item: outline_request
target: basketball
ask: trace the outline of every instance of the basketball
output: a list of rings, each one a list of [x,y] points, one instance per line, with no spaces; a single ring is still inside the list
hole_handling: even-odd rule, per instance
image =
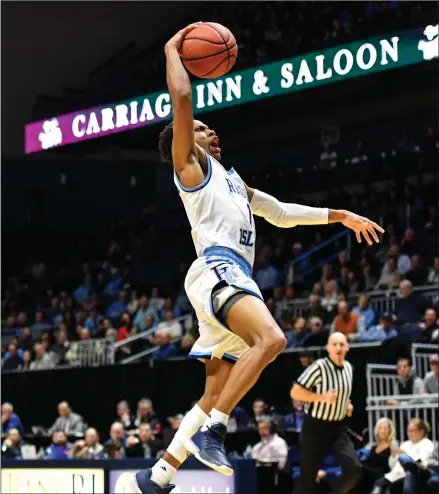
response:
[[[183,42],[181,48],[181,55],[185,68],[194,75],[200,78],[216,78],[222,76],[231,70],[236,60],[238,51],[237,43],[235,38],[229,29],[217,23],[207,22],[200,25],[188,33]]]

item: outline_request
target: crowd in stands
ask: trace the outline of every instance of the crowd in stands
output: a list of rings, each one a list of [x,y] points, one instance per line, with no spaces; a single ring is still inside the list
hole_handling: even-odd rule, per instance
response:
[[[434,9],[430,2],[375,2],[343,3],[287,2],[279,1],[262,4],[250,2],[231,5],[226,8],[221,4],[214,2],[207,5],[197,13],[198,17],[225,25],[232,31],[238,42],[239,55],[235,69],[239,70],[278,59],[294,56],[367,37],[406,29],[423,27],[429,24],[436,18]],[[120,100],[162,88],[165,84],[164,68],[165,64],[163,49],[166,42],[174,33],[177,26],[165,37],[144,49],[132,42],[111,58],[93,70],[83,90],[68,90],[62,99],[74,98],[78,105],[94,105],[114,100]]]
[[[87,424],[85,419],[73,411],[67,402],[58,403],[58,416],[50,427],[42,432],[50,439],[50,443],[38,450],[32,447],[33,458],[42,460],[87,459],[160,458],[173,437],[184,415],[180,414],[168,418],[166,424],[161,423],[149,399],[143,398],[138,401],[136,412],[132,414],[129,403],[123,400],[117,404],[115,419],[106,435]],[[388,415],[379,419],[369,433],[370,442],[359,436],[355,439],[357,452],[363,467],[362,475],[354,492],[381,494],[389,487],[403,489],[403,493],[434,492],[438,484],[438,437],[432,437],[429,422],[413,415],[405,417],[402,425],[391,420]],[[254,401],[250,412],[238,405],[233,411],[228,424],[229,432],[252,430],[258,432],[260,440],[241,448],[241,452],[228,451],[231,455],[252,458],[260,465],[277,463],[280,477],[288,485],[300,475],[299,452],[296,440],[292,441],[288,433],[300,434],[304,418],[304,403],[292,399],[290,408],[277,410],[267,404],[261,397]],[[430,393],[437,398],[439,377],[439,363],[437,354],[430,354],[430,371],[423,377],[415,375],[408,358],[398,358],[395,395],[407,396],[407,404],[417,396],[425,401]],[[25,438],[24,427],[11,403],[2,403],[2,458],[22,459],[23,446],[32,445],[32,437],[28,436],[29,444]],[[316,477],[317,492],[329,492],[332,479],[342,472],[333,455],[328,455]],[[310,354],[304,354],[301,359],[303,367],[310,366],[314,357]],[[388,406],[404,405],[399,400],[388,401]],[[433,414],[432,420],[438,420]]]

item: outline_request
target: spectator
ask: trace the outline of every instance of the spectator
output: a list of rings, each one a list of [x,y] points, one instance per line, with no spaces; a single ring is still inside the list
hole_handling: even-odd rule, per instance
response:
[[[421,334],[419,338],[418,337],[418,342],[423,343],[436,343],[439,339],[439,335],[438,314],[436,308],[429,308],[425,311],[424,322],[419,323],[419,329],[421,330]]]
[[[116,320],[120,318],[121,314],[127,310],[128,306],[127,298],[127,294],[124,290],[120,290],[119,295],[118,300],[117,300],[110,304],[105,313],[106,317],[112,320]]]
[[[128,313],[132,316],[136,313],[139,307],[139,301],[137,295],[137,291],[133,290],[130,295],[130,298],[127,309]]]
[[[103,317],[99,315],[96,308],[92,308],[89,316],[85,321],[84,325],[90,332],[93,336],[97,334],[100,325],[102,321]]]
[[[299,359],[300,363],[303,368],[303,370],[307,368],[314,362],[315,358],[313,353],[309,351],[304,351],[299,354]]]
[[[159,311],[163,308],[165,302],[164,298],[160,296],[159,289],[156,287],[154,287],[151,292],[151,297],[149,305],[152,309],[158,312]]]
[[[296,347],[302,345],[303,341],[306,336],[307,332],[306,321],[304,317],[298,317],[294,322],[294,327],[292,332],[289,331],[285,333],[287,340],[287,345],[289,348]]]
[[[432,284],[439,285],[439,257],[435,257],[433,261],[432,265],[429,269],[427,280],[427,284]]]
[[[299,432],[300,432],[303,424],[304,418],[304,403],[298,400],[293,399],[292,402],[293,412],[285,416],[284,423],[286,428],[292,428]]]
[[[145,398],[138,401],[137,412],[135,421],[135,425],[138,429],[141,423],[149,423],[151,426],[155,434],[160,432],[161,427],[151,401],[150,399],[145,399]]]
[[[364,324],[366,330],[370,328],[374,324],[375,320],[375,313],[373,309],[369,305],[369,300],[367,295],[364,294],[359,297],[358,301],[358,305],[352,309],[351,313],[356,313],[363,318]]]
[[[90,298],[94,295],[94,290],[92,286],[92,284],[91,275],[87,274],[88,275],[85,275],[83,284],[79,286],[78,287],[73,293],[73,297],[74,297],[76,301],[81,302],[86,300]]]
[[[256,461],[262,463],[277,463],[279,468],[281,471],[286,466],[288,457],[288,447],[286,441],[283,439],[276,433],[272,431],[273,424],[271,418],[263,415],[258,422],[258,431],[260,435],[261,441],[254,446],[252,450],[252,458]]]
[[[411,282],[413,286],[422,286],[426,284],[428,274],[426,269],[422,265],[421,259],[419,255],[412,255],[411,262],[412,266],[410,270],[406,274],[406,278]]]
[[[422,379],[418,377],[413,373],[411,364],[409,359],[403,357],[398,359],[397,364],[397,370],[398,378],[395,389],[394,394],[408,396],[417,395],[421,395],[425,393],[425,391]],[[393,405],[400,405],[400,400],[389,400],[386,404]]]
[[[34,347],[35,359],[31,363],[29,369],[32,370],[45,370],[53,368],[55,364],[53,358],[46,352],[45,348],[42,343],[35,343]]]
[[[23,364],[21,368],[21,371],[26,371],[30,370],[30,366],[32,359],[32,355],[30,351],[27,350],[23,352]]]
[[[328,283],[332,283],[331,282],[335,284],[335,292],[337,289],[337,285],[332,275],[332,266],[329,264],[325,264],[322,268],[322,276],[320,282],[323,287],[325,287]]]
[[[236,406],[232,411],[229,418],[233,418],[236,422],[238,429],[247,429],[249,425],[251,418],[250,416],[245,409],[239,406]]]
[[[427,373],[424,378],[424,388],[427,393],[434,394],[439,392],[439,364],[438,353],[430,355],[430,372]]]
[[[337,286],[335,281],[328,281],[324,286],[324,296],[321,302],[322,307],[329,313],[329,317],[330,319],[337,305]]]
[[[325,346],[327,342],[328,338],[328,332],[324,329],[323,322],[320,318],[316,317],[312,317],[310,321],[310,332],[304,338],[302,342],[303,346]]]
[[[179,321],[175,319],[172,311],[167,311],[165,317],[165,321],[161,322],[158,326],[155,333],[158,338],[160,333],[168,333],[172,339],[176,338],[180,338],[182,335],[182,327]]]
[[[303,246],[299,243],[295,243],[292,247],[292,257],[291,262],[292,262],[289,266],[287,275],[286,280],[287,284],[299,283],[303,281],[303,277],[309,268],[309,259],[306,257],[296,262],[302,256],[303,252]],[[282,265],[280,269],[283,267]]]
[[[267,408],[264,400],[260,398],[257,398],[253,403],[253,408],[252,406],[253,414],[253,415],[249,423],[249,427],[253,429],[257,429],[259,420],[266,414],[266,408]]]
[[[374,430],[375,443],[368,447],[363,448],[359,453],[359,457],[363,467],[363,472],[362,477],[356,487],[355,492],[371,492],[375,482],[389,472],[389,460],[391,453],[391,448],[397,447],[397,443],[395,440],[395,427],[392,421],[387,418],[382,418],[377,421]]]
[[[411,269],[411,264],[410,257],[406,254],[400,254],[400,250],[398,245],[393,245],[390,249],[390,256],[396,259],[396,269],[399,274],[404,275]]]
[[[404,234],[404,236],[401,242],[401,251],[410,257],[412,257],[420,252],[420,247],[418,243],[415,239],[415,232],[411,229],[407,229]]]
[[[305,312],[304,316],[306,320],[308,320],[313,317],[319,318],[325,323],[327,322],[328,312],[321,306],[321,302],[319,297],[315,295],[311,294],[309,297],[309,305]]]
[[[65,358],[67,353],[69,349],[70,343],[67,339],[67,333],[65,329],[59,329],[56,336],[56,342],[51,349],[52,353],[56,356],[56,360],[57,364],[65,364],[66,362]]]
[[[163,332],[158,333],[158,342],[159,348],[151,354],[151,359],[156,360],[164,360],[173,357],[177,355],[177,349],[175,345],[171,342],[171,338],[168,332]]]
[[[255,274],[254,279],[262,292],[267,292],[272,290],[275,286],[279,285],[279,274],[276,268],[270,265],[268,261],[268,257],[265,255],[261,255],[258,260],[258,266]]]
[[[376,285],[376,289],[386,290],[391,287],[394,280],[395,275],[398,274],[396,261],[394,257],[390,257],[382,270],[381,275]]]
[[[125,450],[126,441],[125,436],[124,429],[123,425],[119,422],[115,422],[111,425],[110,432],[110,437],[104,444],[105,451],[108,456],[116,459],[125,458],[126,455]]]
[[[341,292],[343,292],[346,296],[352,293],[357,293],[359,284],[355,278],[355,274],[351,271],[349,269],[346,265],[341,268],[340,276],[338,280],[338,287]]]
[[[393,338],[397,337],[398,333],[394,326],[392,315],[388,312],[386,312],[381,315],[379,324],[370,328],[360,335],[359,340],[360,342],[377,341],[382,341]]]
[[[16,350],[15,354],[19,356],[18,357],[22,358],[23,356],[23,351],[19,346],[19,340],[17,336],[13,336],[9,342],[9,344],[11,344],[15,345],[16,349]],[[5,360],[9,359],[10,355],[8,350],[3,356],[4,361]]]
[[[409,440],[402,443],[400,448],[395,447],[391,449],[391,456],[388,463],[392,470],[375,483],[374,493],[381,494],[391,487],[393,491],[398,484],[403,488],[403,493],[419,493],[423,492],[427,478],[422,472],[422,465],[426,465],[434,450],[434,444],[428,437],[428,427],[420,418],[414,418],[409,422],[407,431]]]
[[[130,313],[126,312],[121,315],[121,325],[118,330],[117,333],[117,341],[121,341],[127,338],[128,338],[130,330],[131,330],[131,318]]]
[[[121,400],[117,405],[117,417],[116,422],[121,422],[124,427],[124,431],[132,431],[137,428],[134,423],[135,418],[130,412],[130,408],[126,400]]]
[[[132,436],[129,437],[126,442],[126,457],[133,457],[149,459],[154,458],[159,458],[164,451],[163,442],[155,437],[149,424],[141,424],[139,427],[139,438]]]
[[[366,257],[361,258],[361,271],[360,284],[364,291],[368,291],[373,290],[377,283],[376,277],[372,273],[372,269],[370,264]]]
[[[2,404],[1,410],[2,430],[2,435],[6,435],[10,429],[17,429],[22,437],[24,434],[24,429],[20,417],[14,412],[13,405],[10,403],[6,402]]]
[[[56,430],[62,431],[66,434],[78,435],[82,435],[84,432],[84,423],[83,418],[79,415],[73,412],[69,404],[65,401],[58,403],[58,411],[59,415],[52,426],[49,429],[49,434]]]
[[[52,438],[51,443],[45,450],[40,458],[44,460],[64,460],[68,459],[71,451],[72,445],[68,442],[66,433],[62,430],[54,429],[51,433]]]
[[[158,323],[157,311],[150,306],[148,306],[148,299],[146,296],[142,296],[139,301],[139,308],[134,319],[134,325],[140,332],[145,331],[146,327],[146,316],[151,315],[156,323]]]
[[[34,345],[34,340],[33,340],[30,327],[24,327],[22,331],[21,337],[20,340],[20,346],[23,351],[29,350],[33,350],[32,349]]]
[[[180,309],[174,306],[173,302],[171,297],[166,297],[164,301],[164,303],[163,307],[159,312],[160,319],[164,319],[167,311],[172,311],[174,316],[176,318],[181,316],[181,312]]]
[[[395,301],[395,314],[397,323],[402,325],[408,323],[415,323],[419,321],[426,307],[426,300],[421,296],[413,291],[413,284],[408,280],[403,280],[400,284],[400,288],[401,298]]]
[[[14,343],[10,343],[8,347],[8,354],[5,358],[3,363],[2,370],[20,370],[23,365],[23,360],[17,353],[17,345]]]
[[[359,337],[364,330],[364,323],[357,313],[353,313],[349,311],[349,307],[347,303],[343,301],[338,304],[338,315],[334,319],[331,325],[331,334],[335,332],[339,332],[346,335],[349,340]],[[357,335],[354,337],[351,335]]]
[[[80,440],[76,442],[73,446],[71,453],[74,459],[105,459],[105,454],[103,445],[99,441],[99,436],[95,428],[88,428],[85,434],[84,440]]]
[[[21,446],[25,444],[22,440],[19,429],[12,428],[7,432],[7,436],[2,445],[1,451],[1,455],[3,458],[14,459],[21,459]]]

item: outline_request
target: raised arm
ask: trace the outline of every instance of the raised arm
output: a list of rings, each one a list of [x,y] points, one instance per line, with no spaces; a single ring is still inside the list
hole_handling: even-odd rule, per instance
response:
[[[192,91],[189,77],[184,67],[180,57],[180,48],[183,41],[188,32],[189,32],[201,23],[194,23],[181,30],[169,40],[165,47],[167,83],[171,98],[174,116],[173,127],[172,161],[181,183],[187,187],[194,187],[202,183],[204,176],[203,172],[199,164],[197,149],[194,138],[192,99]]]
[[[370,246],[373,244],[372,237],[375,242],[379,243],[379,239],[377,235],[376,230],[382,233],[385,231],[378,224],[366,218],[345,210],[336,210],[325,208],[318,208],[289,203],[282,203],[275,198],[265,193],[247,186],[247,193],[253,214],[263,217],[270,223],[281,228],[287,228],[294,227],[298,225],[314,225],[336,223],[341,223],[346,227],[354,231],[358,242],[361,243],[361,234]]]

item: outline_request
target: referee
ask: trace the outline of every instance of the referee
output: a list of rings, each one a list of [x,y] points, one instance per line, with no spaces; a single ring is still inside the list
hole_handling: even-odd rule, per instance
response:
[[[346,416],[352,416],[353,408],[350,400],[353,378],[353,366],[344,359],[349,348],[346,337],[341,333],[336,332],[329,337],[327,347],[328,357],[318,359],[302,373],[292,388],[291,395],[293,399],[305,402],[305,416],[300,439],[300,477],[299,482],[295,489],[293,494],[312,494],[317,473],[328,453],[332,452],[342,468],[342,474],[337,480],[333,487],[333,492],[339,494],[346,494],[354,487],[362,472],[362,467],[343,423]]]

